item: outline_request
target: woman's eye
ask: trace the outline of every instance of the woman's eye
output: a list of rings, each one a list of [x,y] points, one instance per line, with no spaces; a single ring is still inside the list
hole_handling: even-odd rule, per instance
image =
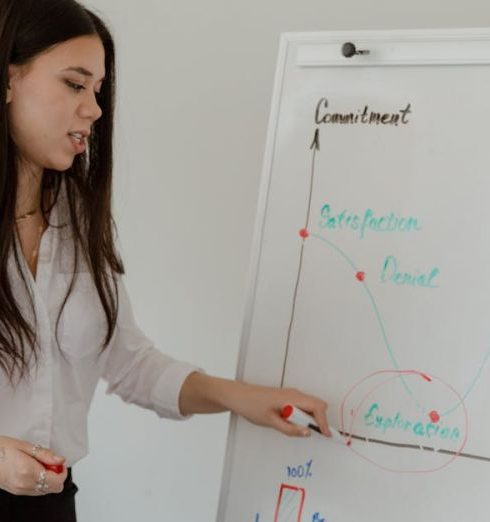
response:
[[[66,84],[71,88],[78,92],[86,88],[82,85],[80,85],[72,82],[68,80],[66,80]]]

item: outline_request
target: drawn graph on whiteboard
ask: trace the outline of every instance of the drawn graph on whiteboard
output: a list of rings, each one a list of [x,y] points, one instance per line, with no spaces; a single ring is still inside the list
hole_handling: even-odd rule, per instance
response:
[[[370,208],[358,216],[333,213],[332,197],[318,210],[319,220],[312,222],[312,200],[315,190],[317,157],[320,153],[320,129],[316,128],[311,146],[311,162],[308,205],[305,220],[298,227],[298,240],[301,244],[282,373],[281,385],[284,386],[297,313],[298,300],[304,275],[308,268],[307,251],[314,244],[316,254],[335,259],[338,278],[344,278],[351,285],[357,285],[358,298],[364,301],[368,317],[377,330],[386,363],[383,367],[372,368],[359,382],[345,382],[345,393],[340,406],[341,431],[350,449],[366,460],[387,471],[420,473],[440,470],[461,457],[490,462],[490,456],[465,452],[470,420],[466,404],[468,399],[480,380],[490,357],[490,329],[487,346],[479,347],[480,359],[464,388],[459,390],[449,382],[418,367],[405,368],[400,364],[396,344],[390,338],[389,330],[368,273],[356,262],[355,255],[336,242],[329,229],[343,227],[363,239],[374,229],[406,234],[416,233],[422,228],[416,216],[393,213],[380,217]],[[436,266],[429,267],[425,272],[401,273],[396,256],[387,254],[381,270],[381,278],[391,278],[396,284],[427,289],[431,292],[438,288],[441,270]],[[388,448],[385,456],[373,460],[367,447],[370,443]],[[400,450],[410,450],[411,455],[400,459]],[[418,450],[419,455],[413,458],[413,450]]]

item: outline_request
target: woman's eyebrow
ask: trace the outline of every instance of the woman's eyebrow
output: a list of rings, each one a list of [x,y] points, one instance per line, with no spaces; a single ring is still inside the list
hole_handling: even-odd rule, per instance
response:
[[[74,71],[79,73],[85,76],[89,77],[93,77],[93,73],[82,67],[78,66],[79,67],[69,67],[63,70],[64,71]],[[105,78],[105,76],[104,76],[98,81],[103,81]]]

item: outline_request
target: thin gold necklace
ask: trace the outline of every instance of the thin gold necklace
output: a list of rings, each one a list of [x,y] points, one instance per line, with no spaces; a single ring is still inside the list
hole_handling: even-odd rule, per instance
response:
[[[34,260],[35,260],[39,252],[40,245],[44,227],[42,223],[39,227],[38,232],[37,245],[35,249],[33,251],[31,255],[31,259],[30,260],[31,264],[34,264]]]
[[[34,266],[37,273],[37,264],[35,261],[38,255],[40,247],[42,235],[44,230],[44,221],[38,228],[38,234],[37,238],[36,245],[31,254],[28,264]],[[39,208],[31,211],[16,218],[16,223],[24,220],[36,214]],[[35,273],[33,274],[35,278]]]

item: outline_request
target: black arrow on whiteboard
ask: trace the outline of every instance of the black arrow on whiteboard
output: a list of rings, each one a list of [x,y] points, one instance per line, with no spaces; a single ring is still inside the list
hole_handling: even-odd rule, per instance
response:
[[[310,176],[310,183],[306,218],[303,231],[306,233],[303,239],[301,246],[300,257],[296,283],[295,285],[291,316],[287,336],[286,347],[281,379],[281,388],[284,384],[284,382],[289,349],[291,333],[294,321],[296,303],[300,279],[302,270],[305,241],[308,235],[311,210],[316,160],[316,154],[320,149],[320,135],[319,128],[317,127],[309,149],[313,151],[312,156]]]
[[[319,151],[320,149],[319,132],[319,128],[317,128],[315,132],[314,138],[311,144],[310,149],[311,150],[315,149],[315,150]]]
[[[312,142],[310,146],[310,150],[313,150],[313,154],[311,167],[310,184],[310,189],[308,203],[308,208],[305,226],[305,229],[308,230],[309,226],[310,217],[312,200],[313,188],[315,172],[315,166],[316,154],[320,149],[320,132],[318,126],[315,131],[314,137]]]

